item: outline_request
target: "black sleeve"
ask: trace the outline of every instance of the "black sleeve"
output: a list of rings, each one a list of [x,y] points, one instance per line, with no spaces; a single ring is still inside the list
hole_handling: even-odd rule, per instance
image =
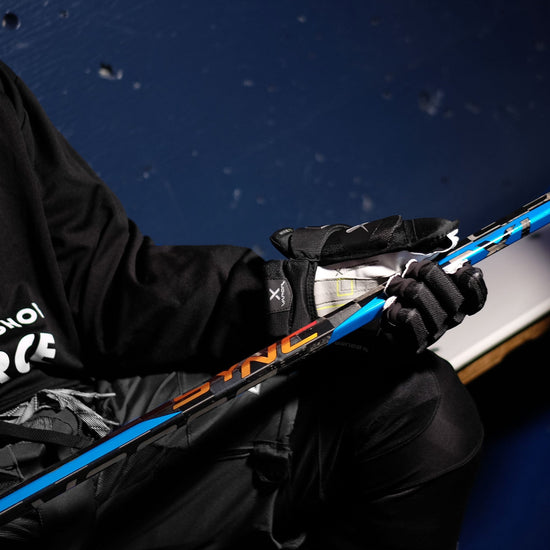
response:
[[[116,197],[54,127],[31,92],[5,65],[0,64],[1,142],[2,186],[17,186],[15,195],[28,203],[20,207],[27,221],[19,233],[32,232],[35,238],[17,234],[21,247],[33,248],[33,257],[41,257],[41,267],[34,266],[36,284],[49,293],[44,299],[50,304],[54,293],[56,302],[49,310],[58,318],[57,322],[88,368],[100,369],[101,374],[117,369],[117,374],[180,368],[214,371],[255,351],[268,342],[264,283],[262,273],[264,261],[248,249],[230,246],[155,246],[128,218]],[[11,278],[32,276],[9,272]]]

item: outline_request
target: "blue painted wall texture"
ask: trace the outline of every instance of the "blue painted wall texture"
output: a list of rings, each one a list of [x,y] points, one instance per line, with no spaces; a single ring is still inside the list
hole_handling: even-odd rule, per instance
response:
[[[58,127],[118,194],[131,215],[157,242],[229,242],[254,246],[268,256],[273,255],[267,236],[281,226],[341,222],[354,223],[398,212],[407,216],[434,215],[460,219],[466,234],[532,199],[547,190],[550,167],[547,145],[550,140],[550,15],[547,1],[376,2],[361,0],[208,0],[204,2],[135,0],[104,1],[14,0],[5,6],[8,16],[0,32],[0,57],[14,68],[33,89]]]
[[[1,6],[0,55],[30,85],[58,127],[121,199],[131,217],[158,243],[230,243],[251,246],[268,258],[275,255],[267,237],[278,227],[342,222],[351,224],[396,213],[406,216],[441,216],[460,219],[465,235],[513,210],[548,190],[550,171],[550,3],[545,0],[426,1],[312,0],[92,0],[13,0]],[[536,414],[518,417],[499,415],[517,395],[518,385],[493,379],[475,390],[489,418],[489,449],[466,525],[461,550],[548,548],[549,477],[546,457],[550,459],[548,398],[541,395]],[[508,387],[507,399],[493,401],[489,398]],[[524,411],[529,408],[529,399],[520,400]]]

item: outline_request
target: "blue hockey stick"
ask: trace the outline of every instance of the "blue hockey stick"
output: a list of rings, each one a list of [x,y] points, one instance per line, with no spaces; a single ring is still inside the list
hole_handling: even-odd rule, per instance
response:
[[[209,380],[119,428],[95,443],[64,461],[21,483],[0,498],[0,525],[22,514],[32,505],[42,503],[92,477],[111,465],[122,460],[195,418],[287,368],[302,358],[336,341],[375,319],[381,312],[385,301],[383,284],[372,291],[317,320],[224,371]],[[550,193],[547,193],[505,218],[493,223],[462,241],[458,247],[438,262],[444,269],[450,272],[466,262],[474,264],[550,223]]]

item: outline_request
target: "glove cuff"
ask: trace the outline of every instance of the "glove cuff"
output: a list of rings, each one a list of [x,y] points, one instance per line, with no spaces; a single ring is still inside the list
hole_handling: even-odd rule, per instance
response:
[[[307,324],[316,318],[316,313],[313,292],[316,264],[306,260],[273,260],[265,263],[264,267],[266,280],[269,322],[270,331],[274,337],[284,336]]]

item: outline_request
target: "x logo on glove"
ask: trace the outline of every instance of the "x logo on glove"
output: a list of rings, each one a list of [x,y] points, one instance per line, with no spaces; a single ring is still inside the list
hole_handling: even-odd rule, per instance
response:
[[[271,301],[275,298],[280,301],[281,299],[279,295],[280,289],[280,287],[276,289],[269,289],[270,293],[270,296],[269,300]]]

